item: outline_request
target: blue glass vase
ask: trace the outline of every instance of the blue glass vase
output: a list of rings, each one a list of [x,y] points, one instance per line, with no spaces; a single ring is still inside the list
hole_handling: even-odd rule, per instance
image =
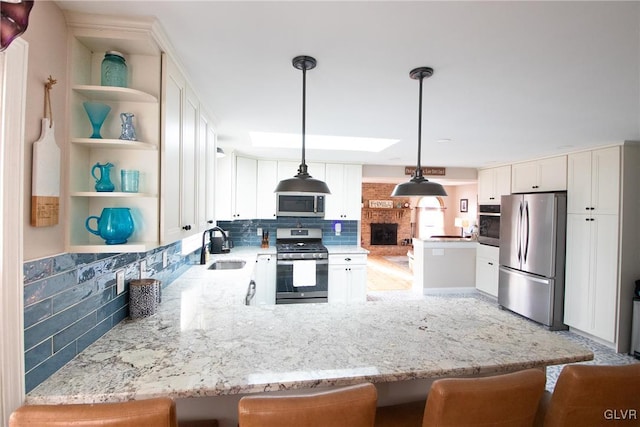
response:
[[[100,217],[96,216],[90,216],[86,219],[85,226],[88,231],[104,239],[107,245],[121,244],[125,244],[128,238],[132,235],[134,228],[133,220],[129,208],[104,208]],[[96,229],[91,228],[89,223],[94,218],[98,224]]]
[[[88,117],[92,126],[93,132],[90,138],[96,138],[101,139],[102,137],[100,133],[101,128],[107,116],[111,109],[111,107],[105,104],[96,102],[87,102],[82,102]]]

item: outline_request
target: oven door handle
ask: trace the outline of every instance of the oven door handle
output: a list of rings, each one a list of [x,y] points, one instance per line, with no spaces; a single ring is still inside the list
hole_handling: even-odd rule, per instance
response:
[[[294,262],[299,261],[307,261],[307,259],[303,259],[305,260],[277,260],[277,265],[293,265]],[[329,263],[328,259],[308,259],[308,260],[317,262],[316,263],[316,264],[321,265],[325,265]]]

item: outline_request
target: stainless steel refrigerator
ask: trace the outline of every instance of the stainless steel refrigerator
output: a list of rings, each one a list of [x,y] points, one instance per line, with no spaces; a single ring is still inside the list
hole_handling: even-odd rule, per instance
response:
[[[550,193],[517,194],[501,197],[501,201],[498,304],[502,307],[547,326],[551,330],[568,329],[563,323],[566,226],[566,192]]]

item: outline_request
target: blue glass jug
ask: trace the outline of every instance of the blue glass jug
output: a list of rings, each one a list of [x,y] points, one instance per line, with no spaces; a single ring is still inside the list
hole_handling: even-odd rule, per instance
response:
[[[127,87],[127,67],[126,62],[122,53],[115,51],[107,51],[101,64],[101,85],[106,86]]]
[[[90,216],[86,219],[85,226],[88,231],[104,239],[107,245],[121,244],[125,244],[128,238],[132,235],[134,228],[133,220],[129,208],[104,208],[100,216]],[[89,223],[94,218],[97,223],[97,228],[91,228]]]
[[[114,165],[108,162],[109,163],[103,164],[97,163],[92,167],[91,174],[96,181],[95,187],[96,191],[101,192],[110,192],[114,191],[115,187],[110,178],[110,170]],[[100,173],[100,177],[96,176],[96,169],[98,169]]]

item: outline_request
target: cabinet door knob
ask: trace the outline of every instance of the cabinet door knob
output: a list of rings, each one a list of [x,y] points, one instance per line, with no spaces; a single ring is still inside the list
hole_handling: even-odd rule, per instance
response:
[[[345,261],[351,261],[351,258],[347,257],[346,259],[345,257]]]
[[[183,227],[183,231],[184,230],[188,231],[191,230],[191,225],[186,225]]]
[[[489,265],[495,265],[491,262],[488,262]]]
[[[209,224],[213,224],[215,222],[212,220],[207,220],[208,225]]]

